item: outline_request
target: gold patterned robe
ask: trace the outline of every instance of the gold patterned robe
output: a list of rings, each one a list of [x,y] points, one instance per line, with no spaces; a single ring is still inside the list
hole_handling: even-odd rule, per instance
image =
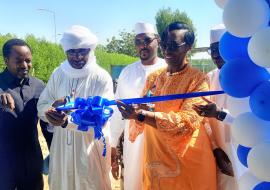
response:
[[[135,140],[138,135],[144,130],[145,140],[145,147],[143,169],[143,189],[148,190],[179,190],[216,190],[216,170],[215,159],[213,155],[209,138],[202,123],[203,118],[197,115],[192,108],[192,104],[205,104],[202,98],[198,97],[197,98],[176,100],[155,103],[155,115],[157,128],[152,127],[138,121],[137,120],[135,125],[130,125],[129,137],[131,141]],[[154,96],[183,93],[189,93],[209,90],[207,77],[198,70],[187,65],[182,71],[169,75],[165,69],[159,71],[154,73],[148,77],[143,93],[144,94],[151,90]]]

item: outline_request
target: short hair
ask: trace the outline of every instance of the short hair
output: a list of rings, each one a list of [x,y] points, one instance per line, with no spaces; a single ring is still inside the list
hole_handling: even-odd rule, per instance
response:
[[[3,56],[4,58],[8,58],[10,56],[12,48],[14,47],[12,46],[26,46],[30,49],[31,53],[32,51],[29,45],[23,40],[15,38],[11,39],[5,42],[5,44],[3,46],[2,50]]]
[[[195,39],[195,37],[193,29],[187,24],[183,22],[177,22],[170,23],[163,31],[161,34],[161,41],[165,41],[167,39],[168,35],[168,33],[174,30],[187,30],[187,31],[184,36],[184,42],[188,45],[193,46]]]

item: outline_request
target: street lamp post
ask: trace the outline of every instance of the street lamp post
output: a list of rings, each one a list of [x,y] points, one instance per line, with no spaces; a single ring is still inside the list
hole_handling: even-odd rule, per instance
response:
[[[36,10],[48,12],[52,14],[53,15],[54,29],[54,34],[55,44],[57,42],[56,37],[57,37],[56,34],[57,36],[56,31],[56,25],[55,12],[51,10],[47,9],[40,9],[42,8]]]

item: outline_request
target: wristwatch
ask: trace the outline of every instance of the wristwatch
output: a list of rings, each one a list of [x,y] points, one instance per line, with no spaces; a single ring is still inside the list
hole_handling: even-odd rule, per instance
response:
[[[225,118],[227,114],[227,113],[222,110],[220,112],[219,110],[216,118],[217,119],[221,121],[223,121]]]
[[[145,119],[145,115],[143,111],[137,115],[137,120],[141,122],[143,122]]]

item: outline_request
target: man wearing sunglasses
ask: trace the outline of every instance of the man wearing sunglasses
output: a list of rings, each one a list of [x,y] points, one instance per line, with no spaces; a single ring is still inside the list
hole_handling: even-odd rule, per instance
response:
[[[159,38],[155,29],[153,25],[149,23],[144,23],[140,22],[135,25],[135,31],[136,35],[134,41],[135,46],[140,60],[124,68],[119,77],[118,82],[117,90],[115,95],[117,99],[128,98],[135,98],[140,97],[145,82],[148,75],[153,72],[163,67],[166,65],[163,59],[160,59],[157,55],[158,48],[159,42]],[[143,144],[144,136],[142,133],[139,137],[136,142],[130,142],[129,137],[129,125],[133,125],[133,121],[122,120],[122,117],[118,110],[116,109],[111,121],[112,152],[112,173],[114,178],[117,179],[119,176],[119,167],[117,161],[116,149],[118,138],[124,130],[124,145],[123,150],[124,172],[124,189],[135,190],[142,189],[142,170],[143,148]]]
[[[94,51],[98,41],[97,37],[84,27],[76,25],[65,31],[61,40],[61,44],[66,54],[67,58],[59,67],[55,69],[48,82],[46,87],[42,93],[38,103],[38,108],[39,116],[50,123],[53,127],[53,138],[50,150],[49,181],[49,186],[51,190],[86,190],[91,189],[95,190],[106,189],[111,189],[109,174],[110,168],[110,156],[102,157],[103,148],[103,142],[95,139],[92,129],[86,132],[78,131],[76,126],[68,121],[67,113],[55,111],[57,106],[65,104],[69,100],[73,101],[78,97],[86,98],[89,96],[99,96],[110,99],[114,99],[112,79],[106,71],[97,65]],[[110,155],[110,148],[108,140],[109,128],[108,124],[102,129],[105,136],[107,148],[107,154]]]

